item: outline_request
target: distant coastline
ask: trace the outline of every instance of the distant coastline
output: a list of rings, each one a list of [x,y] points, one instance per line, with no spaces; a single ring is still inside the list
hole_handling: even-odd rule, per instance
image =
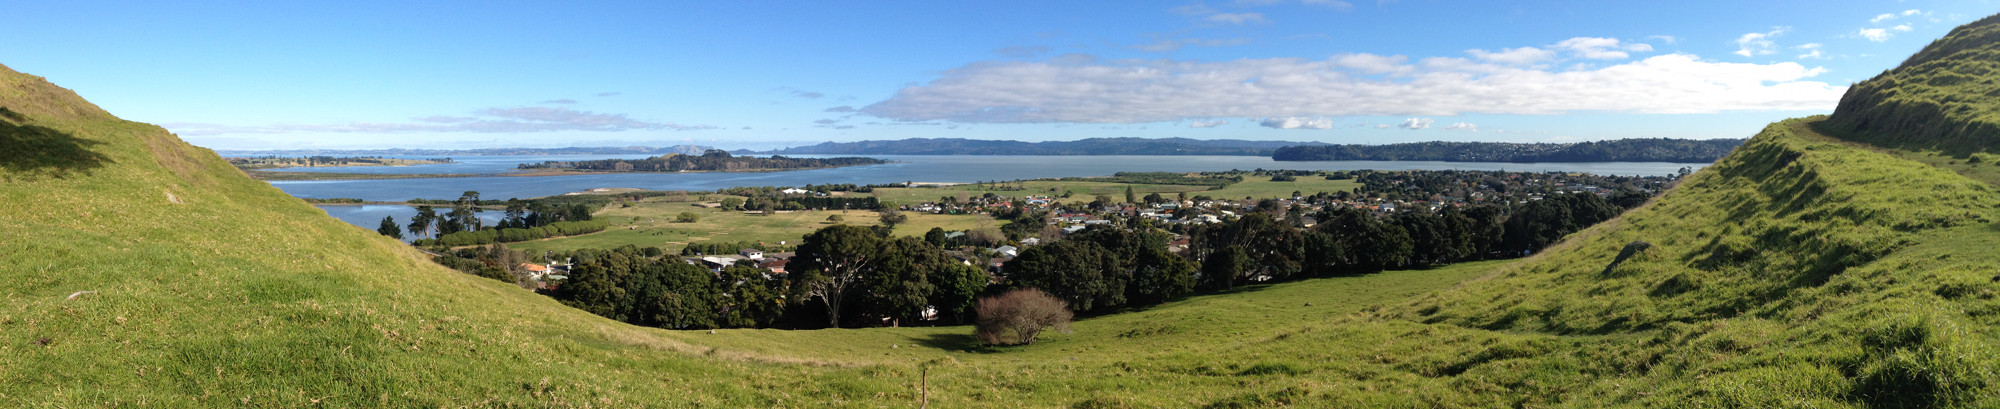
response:
[[[1422,161],[1542,163],[1627,162],[1709,163],[1718,160],[1743,143],[1745,139],[1723,139],[1701,140],[1656,138],[1652,139],[1632,139],[1571,143],[1440,142],[1424,142],[1381,145],[1345,145],[1299,146],[1280,148],[1271,157],[1277,161]]]

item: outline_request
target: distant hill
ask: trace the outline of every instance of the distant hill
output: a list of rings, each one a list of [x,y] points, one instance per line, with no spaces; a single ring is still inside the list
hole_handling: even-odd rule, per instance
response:
[[[1893,148],[1940,151],[1955,155],[2000,152],[2000,82],[1995,79],[2000,70],[2000,16],[1992,16],[1960,27],[1922,49],[1897,67],[1849,88],[1835,111],[1820,129],[1831,135]]]
[[[1746,140],[1742,139],[1720,139],[1700,140],[1655,138],[1569,143],[1440,142],[1427,142],[1373,145],[1288,146],[1274,151],[1273,159],[1281,161],[1390,161],[1401,160],[1467,162],[1646,162],[1707,163],[1721,158]]]
[[[1267,156],[1280,147],[1298,145],[1325,145],[1313,142],[1230,140],[1203,140],[1183,138],[1093,138],[1070,141],[1027,142],[1007,140],[984,140],[953,138],[914,138],[899,140],[875,140],[852,142],[829,142],[813,145],[766,151],[738,150],[739,154],[853,154],[876,155],[1047,155],[1064,156],[1087,155],[1208,155]]]
[[[335,156],[506,156],[533,155],[627,155],[642,154],[657,155],[674,154],[699,155],[715,148],[701,145],[677,145],[666,147],[647,147],[643,146],[613,147],[521,148],[492,148],[459,150],[437,149],[370,149],[348,150],[326,149],[266,150],[257,151],[235,150],[218,151],[224,154],[236,156],[259,156],[263,155],[302,156],[322,155]]]

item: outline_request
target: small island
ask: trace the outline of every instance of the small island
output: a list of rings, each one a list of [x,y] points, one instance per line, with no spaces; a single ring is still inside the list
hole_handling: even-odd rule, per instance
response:
[[[559,170],[593,172],[671,172],[704,171],[738,172],[812,169],[889,163],[885,160],[862,157],[810,158],[794,158],[777,155],[768,157],[734,156],[724,150],[709,150],[700,155],[670,154],[634,160],[612,159],[581,161],[549,161],[536,164],[520,164],[516,168],[526,170]]]

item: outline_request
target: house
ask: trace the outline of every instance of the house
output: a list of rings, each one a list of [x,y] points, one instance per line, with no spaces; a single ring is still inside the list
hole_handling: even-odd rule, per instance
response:
[[[1018,256],[1019,249],[1017,247],[1009,245],[1006,245],[993,249],[993,251],[1005,257],[1010,258]]]
[[[713,270],[720,271],[736,264],[739,259],[728,257],[706,256],[702,257],[689,259],[690,263],[697,263]]]
[[[1040,243],[1040,239],[1035,237],[1030,237],[1021,240],[1022,245],[1027,246],[1031,246],[1036,245]]]
[[[1073,234],[1080,231],[1084,230],[1087,226],[1079,225],[1074,225],[1072,226],[1065,227],[1061,230],[1066,234]]]
[[[543,265],[527,263],[523,263],[519,265],[528,273],[530,277],[538,280],[547,275],[551,272],[551,268],[547,266]]]
[[[810,191],[802,189],[796,188],[788,188],[781,191],[783,194],[792,195],[799,195],[809,193]]]
[[[764,259],[764,254],[762,250],[751,248],[739,249],[739,253],[744,257],[751,260],[760,260]]]
[[[766,270],[774,274],[786,274],[786,267],[789,262],[789,259],[769,259],[758,264],[758,268]]]

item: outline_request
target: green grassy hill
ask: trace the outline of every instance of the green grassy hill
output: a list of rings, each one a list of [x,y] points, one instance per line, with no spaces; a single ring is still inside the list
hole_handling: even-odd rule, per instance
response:
[[[888,328],[809,331],[741,330],[678,332],[628,326],[583,313],[508,285],[435,267],[404,245],[331,218],[150,125],[121,121],[40,78],[0,70],[0,267],[0,406],[155,406],[914,407],[925,397],[937,407],[1605,407],[2000,407],[2000,191],[1985,183],[1883,149],[1816,134],[1829,120],[1812,117],[1773,124],[1725,159],[1648,204],[1527,259],[1252,287],[1079,322],[1073,334],[1050,336],[1030,347],[977,348],[966,328]]]
[[[1941,151],[1962,158],[1972,153],[2000,153],[2000,80],[2000,38],[2000,14],[1959,27],[1916,53],[1896,68],[1850,87],[1823,130],[1836,136],[1907,150]]]

